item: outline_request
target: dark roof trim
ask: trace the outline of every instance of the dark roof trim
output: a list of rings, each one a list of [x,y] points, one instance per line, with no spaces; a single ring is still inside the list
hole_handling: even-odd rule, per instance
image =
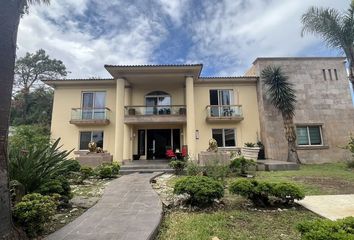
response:
[[[131,68],[148,67],[189,67],[198,66],[202,67],[204,65],[202,64],[165,64],[147,65],[114,65],[105,64],[104,67],[114,67]]]
[[[83,79],[77,78],[73,78],[71,79],[50,79],[42,80],[42,82],[60,81],[62,82],[69,81],[105,81],[114,80],[114,78],[81,78]]]

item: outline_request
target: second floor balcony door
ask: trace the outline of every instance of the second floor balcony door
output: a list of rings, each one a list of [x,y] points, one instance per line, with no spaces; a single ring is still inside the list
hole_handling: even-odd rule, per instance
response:
[[[105,117],[105,101],[106,93],[104,92],[83,92],[82,103],[82,119],[104,119]]]
[[[219,89],[221,90],[210,90],[210,104],[211,106],[210,113],[212,117],[216,117],[227,116],[231,114],[230,110],[231,111],[230,107],[233,103],[233,90],[223,89]]]
[[[146,101],[146,114],[151,115],[162,115],[171,114],[171,107],[170,109],[171,101],[171,96],[164,92],[157,91],[148,94],[145,99]]]

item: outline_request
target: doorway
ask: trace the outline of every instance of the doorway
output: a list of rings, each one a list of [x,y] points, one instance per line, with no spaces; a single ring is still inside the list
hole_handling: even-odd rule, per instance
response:
[[[159,159],[165,159],[166,157],[166,149],[171,148],[175,151],[177,148],[180,149],[180,129],[147,129],[147,158],[148,160]]]

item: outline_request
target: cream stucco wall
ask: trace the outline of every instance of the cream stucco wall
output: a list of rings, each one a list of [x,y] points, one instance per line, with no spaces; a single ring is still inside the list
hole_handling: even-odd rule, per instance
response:
[[[84,86],[58,86],[55,88],[52,119],[51,134],[53,139],[61,138],[61,143],[64,149],[70,150],[72,149],[79,150],[79,133],[82,131],[96,131],[94,130],[104,131],[104,149],[112,153],[114,152],[115,136],[115,113],[115,85],[102,87],[100,86],[90,86],[88,85]],[[106,107],[112,110],[109,117],[110,121],[110,124],[106,126],[78,126],[69,123],[71,116],[71,108],[81,108],[82,92],[86,91],[106,91]],[[71,153],[70,157],[74,157],[74,153]]]
[[[198,153],[207,149],[209,139],[212,138],[212,129],[217,128],[236,128],[236,147],[242,147],[245,142],[257,142],[260,138],[259,134],[260,132],[260,127],[258,111],[257,98],[256,85],[254,82],[247,85],[243,84],[227,84],[209,83],[207,84],[199,84],[194,87],[195,91],[195,106],[196,128],[199,132],[199,138],[196,142],[196,152]],[[236,123],[230,122],[212,123],[206,122],[207,111],[206,106],[210,105],[209,94],[209,89],[232,89],[234,93],[234,104],[242,105],[244,120]]]

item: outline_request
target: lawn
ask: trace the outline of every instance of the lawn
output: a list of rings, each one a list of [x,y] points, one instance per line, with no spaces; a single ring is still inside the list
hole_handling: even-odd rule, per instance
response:
[[[300,239],[300,234],[295,230],[295,225],[300,221],[314,219],[319,217],[311,212],[299,206],[289,209],[277,209],[269,210],[255,209],[243,198],[226,193],[224,199],[225,207],[216,211],[209,211],[191,212],[180,210],[173,210],[167,211],[158,236],[157,240],[179,240],[210,239],[217,237],[222,240],[225,239]],[[263,172],[256,172],[256,179],[269,180],[274,182],[283,181],[295,182],[303,187],[307,195],[330,194],[343,194],[354,193],[354,171],[347,169],[345,164],[336,164],[308,165],[302,165],[299,171]],[[168,184],[172,186],[176,178],[171,178]],[[227,179],[228,182],[234,179]]]

